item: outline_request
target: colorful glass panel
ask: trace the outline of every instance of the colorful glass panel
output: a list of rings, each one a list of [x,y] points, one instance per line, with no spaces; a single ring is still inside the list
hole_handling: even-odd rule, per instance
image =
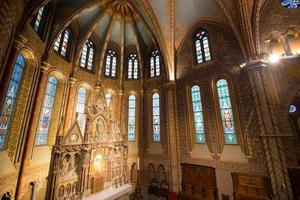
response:
[[[205,132],[203,114],[202,103],[201,98],[200,87],[196,85],[194,86],[193,86],[191,90],[192,96],[192,101],[194,120],[194,124],[196,135],[196,143],[205,143]]]
[[[195,46],[197,61],[198,64],[200,64],[207,61],[211,60],[211,56],[209,44],[208,38],[208,34],[205,30],[201,29],[197,32],[196,36],[195,45]]]
[[[82,52],[80,61],[80,65],[81,67],[86,69],[90,71],[92,71],[93,70],[94,58],[95,51],[93,43],[91,41],[87,41],[84,46]]]
[[[229,90],[227,81],[224,79],[220,79],[217,83],[217,89],[219,101],[221,118],[224,133],[225,139],[225,143],[228,144],[237,144],[237,140],[235,126],[233,113]]]
[[[138,79],[138,58],[136,54],[131,54],[128,58],[128,79]]]
[[[71,34],[70,30],[66,29],[64,32],[59,35],[55,42],[54,46],[54,50],[63,56],[66,57],[69,50],[69,45],[71,38]]]
[[[136,105],[136,101],[135,101],[136,99],[134,95],[130,95],[132,96],[129,96],[129,100],[128,115],[128,141],[134,141],[135,139],[135,115]]]
[[[36,32],[38,31],[41,24],[42,18],[43,18],[44,10],[45,10],[44,7],[41,7],[38,12],[37,17],[36,15],[35,21],[33,27]]]
[[[85,117],[86,119],[85,112],[86,100],[87,96],[87,92],[86,88],[82,87],[78,89],[77,105],[76,109],[77,115],[77,121],[82,132],[83,133],[84,133],[85,127],[85,121],[86,123]]]
[[[106,95],[105,93],[106,104],[107,102],[107,107],[110,108],[110,104],[112,99],[112,94],[111,93],[107,93]]]
[[[290,113],[295,113],[297,111],[297,107],[294,105],[290,105],[289,112]]]
[[[158,50],[156,50],[152,52],[150,60],[150,77],[155,77],[160,76],[160,68],[161,70],[160,63],[161,65],[160,60],[160,56]]]
[[[117,56],[116,52],[112,51],[113,50],[108,50],[106,56],[105,69],[105,73],[104,71],[105,76],[112,77],[116,77],[117,60]]]
[[[300,7],[300,0],[281,0],[281,5],[288,8],[295,9]]]
[[[47,87],[46,92],[45,99],[44,97],[44,102],[41,115],[40,122],[39,135],[38,133],[37,143],[38,145],[42,145],[47,144],[48,136],[49,129],[51,120],[52,112],[56,94],[57,86],[58,81],[57,80],[54,76],[50,76]]]
[[[25,63],[25,59],[22,55],[18,55],[16,59],[16,60],[10,80],[6,93],[3,104],[0,111],[0,149],[4,149],[11,120],[18,93],[20,86],[21,81],[24,73]]]
[[[159,94],[157,93],[155,93],[152,98],[152,100],[153,106],[152,104],[153,110],[153,141],[155,142],[159,142],[160,140],[160,103]]]
[[[82,87],[80,88],[79,88],[78,92],[77,105],[76,112],[79,114],[83,114],[85,113],[85,109],[86,99],[87,92],[86,88]]]

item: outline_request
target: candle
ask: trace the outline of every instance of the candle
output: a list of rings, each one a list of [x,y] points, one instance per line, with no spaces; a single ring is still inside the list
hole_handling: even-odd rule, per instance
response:
[[[139,161],[139,157],[137,160],[137,170],[141,170],[140,169],[139,163],[140,165]]]

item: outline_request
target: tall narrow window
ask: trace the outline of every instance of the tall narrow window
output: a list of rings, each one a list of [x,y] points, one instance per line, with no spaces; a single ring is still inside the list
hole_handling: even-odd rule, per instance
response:
[[[69,29],[65,29],[58,37],[56,41],[55,42],[54,46],[54,50],[60,54],[64,57],[67,57],[70,51],[71,35],[72,37],[71,31]]]
[[[204,124],[203,113],[201,97],[200,88],[200,87],[196,85],[194,86],[193,86],[191,90],[192,96],[192,100],[194,119],[194,124],[196,135],[196,143],[205,143],[205,133]]]
[[[44,16],[45,8],[44,6],[40,8],[37,15],[36,15],[33,25],[33,29],[37,32],[38,32],[41,25],[42,19]]]
[[[128,79],[138,79],[138,58],[136,54],[131,54],[128,58]]]
[[[3,103],[1,106],[0,115],[0,149],[4,149],[11,120],[17,98],[20,85],[24,72],[25,64],[25,60],[23,56],[22,55],[18,55],[14,66],[12,76],[11,74],[10,80]]]
[[[219,101],[222,124],[224,133],[225,141],[226,144],[237,144],[237,140],[235,127],[231,101],[230,96],[228,85],[227,81],[224,79],[220,79],[217,83],[217,89]]]
[[[94,70],[93,69],[94,59],[95,55],[95,49],[94,45],[91,41],[87,41],[84,46],[82,52],[81,58],[80,61],[80,65],[81,67],[86,69],[90,71]]]
[[[135,119],[136,103],[136,99],[134,95],[130,95],[132,96],[129,96],[129,100],[128,115],[128,141],[134,141],[135,139]]]
[[[105,97],[108,109],[110,108],[110,106],[112,98],[112,94],[111,93],[107,93],[106,95],[105,93]]]
[[[106,54],[105,67],[105,73],[104,71],[105,76],[110,77],[116,77],[117,60],[117,55],[115,51],[109,50],[108,50]]]
[[[46,28],[48,24],[47,21],[49,18],[50,17],[49,12],[52,4],[50,3],[47,4],[39,9],[37,13],[31,22],[31,25],[33,29],[37,32],[39,36],[43,39]]]
[[[82,87],[80,88],[79,88],[78,92],[77,105],[76,109],[77,115],[77,120],[80,128],[83,134],[84,131],[85,125],[85,108],[87,95],[87,91],[86,88]]]
[[[161,66],[160,56],[158,50],[156,50],[152,52],[150,60],[150,77],[155,77],[160,76],[160,68],[161,70],[160,64]]]
[[[159,94],[157,93],[155,93],[152,98],[153,108],[153,141],[155,142],[159,142],[160,140],[160,103]]]
[[[197,59],[197,63],[200,64],[207,61],[211,60],[211,56],[209,44],[208,37],[208,32],[203,29],[199,29],[195,36],[195,46]]]
[[[51,120],[53,107],[55,99],[58,81],[54,76],[50,76],[49,80],[48,81],[46,92],[46,94],[44,98],[44,102],[40,119],[39,131],[38,135],[37,142],[38,145],[42,145],[47,144],[48,136],[49,129]]]

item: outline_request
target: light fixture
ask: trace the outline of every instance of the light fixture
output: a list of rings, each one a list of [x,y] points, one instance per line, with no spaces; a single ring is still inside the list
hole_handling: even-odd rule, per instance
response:
[[[297,49],[296,52],[296,54],[300,54],[300,49]]]
[[[272,63],[277,63],[279,61],[280,57],[280,55],[276,54],[270,54],[268,59],[270,59],[268,60]]]

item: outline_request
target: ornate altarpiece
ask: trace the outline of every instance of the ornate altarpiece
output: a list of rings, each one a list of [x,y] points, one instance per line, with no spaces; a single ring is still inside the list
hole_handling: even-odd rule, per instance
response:
[[[53,147],[48,180],[46,200],[66,199],[71,200],[81,199],[86,196],[93,193],[99,192],[108,187],[117,187],[127,183],[128,179],[127,172],[128,172],[127,163],[128,148],[125,142],[125,136],[121,131],[119,122],[114,119],[112,112],[107,109],[104,93],[100,86],[96,86],[95,90],[95,97],[92,105],[86,108],[86,124],[84,133],[81,132],[78,121],[74,122],[69,130],[65,133],[59,133],[54,146]]]

